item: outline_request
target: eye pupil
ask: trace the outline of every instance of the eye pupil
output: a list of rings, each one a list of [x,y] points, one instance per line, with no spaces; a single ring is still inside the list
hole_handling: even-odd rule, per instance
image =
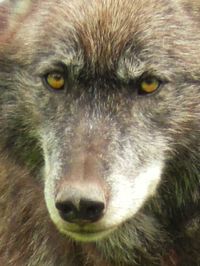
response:
[[[152,78],[148,78],[143,81],[149,85],[155,82],[155,79]]]

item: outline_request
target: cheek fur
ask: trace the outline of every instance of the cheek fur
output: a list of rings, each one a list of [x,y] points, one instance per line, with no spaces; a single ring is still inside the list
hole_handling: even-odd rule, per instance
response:
[[[121,175],[113,174],[113,179],[116,179],[113,183],[112,192],[112,197],[109,203],[108,209],[103,221],[107,226],[111,226],[119,224],[135,215],[137,211],[141,208],[144,202],[151,196],[155,193],[157,185],[159,184],[161,177],[163,166],[162,162],[156,161],[151,164],[144,169],[136,176],[132,182],[130,182],[130,179],[125,176]]]

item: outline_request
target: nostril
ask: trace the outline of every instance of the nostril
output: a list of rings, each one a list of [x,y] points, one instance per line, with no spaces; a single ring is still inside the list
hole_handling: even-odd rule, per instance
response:
[[[57,208],[59,212],[61,217],[65,220],[70,221],[68,222],[72,221],[71,222],[75,219],[77,215],[76,216],[77,211],[75,207],[71,201],[67,201],[65,202],[56,202],[56,208]]]
[[[99,208],[95,206],[91,206],[87,208],[86,211],[85,211],[88,216],[89,217],[93,217],[93,216],[98,214],[99,212]]]
[[[60,211],[66,212],[70,212],[73,211],[74,207],[72,203],[68,201],[66,202],[57,202],[56,204],[56,208]]]
[[[94,222],[100,219],[100,218],[103,214],[105,208],[105,204],[102,202],[91,201],[85,200],[81,200],[80,203],[80,208],[79,213],[80,211],[80,217],[85,220],[87,220],[93,222]]]

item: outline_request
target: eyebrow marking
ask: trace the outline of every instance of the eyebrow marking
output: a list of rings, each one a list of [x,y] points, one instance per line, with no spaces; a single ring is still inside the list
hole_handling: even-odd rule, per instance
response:
[[[58,70],[64,66],[68,67],[72,69],[75,75],[79,73],[84,64],[84,61],[82,56],[81,53],[78,54],[74,52],[68,52],[64,53],[60,53],[57,55],[54,53],[49,56],[47,55],[49,54],[43,54],[42,57],[40,53],[40,61],[37,66],[36,74],[39,74],[44,73],[47,71],[54,70],[57,68]]]
[[[125,81],[127,81],[131,79],[134,79],[139,77],[146,71],[146,67],[144,62],[139,59],[134,53],[131,56],[130,54],[131,52],[127,53],[120,58],[118,65],[117,74],[119,78]]]

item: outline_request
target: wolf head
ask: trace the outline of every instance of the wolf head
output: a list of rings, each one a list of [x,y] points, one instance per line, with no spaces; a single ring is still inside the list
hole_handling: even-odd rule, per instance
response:
[[[33,156],[35,145],[40,148],[44,164],[44,184],[45,197],[50,216],[60,231],[78,240],[93,241],[106,236],[122,224],[133,218],[148,200],[155,195],[168,166],[169,160],[173,161],[179,147],[190,150],[197,136],[199,104],[199,69],[198,56],[200,48],[199,35],[194,30],[197,25],[189,17],[178,1],[128,0],[85,1],[80,0],[68,1],[61,0],[56,2],[49,0],[32,3],[29,12],[7,38],[2,39],[0,50],[0,78],[2,126],[2,132],[8,132],[2,137],[8,148],[8,141],[18,148],[14,155],[21,157],[21,153],[28,149],[26,161]]]

